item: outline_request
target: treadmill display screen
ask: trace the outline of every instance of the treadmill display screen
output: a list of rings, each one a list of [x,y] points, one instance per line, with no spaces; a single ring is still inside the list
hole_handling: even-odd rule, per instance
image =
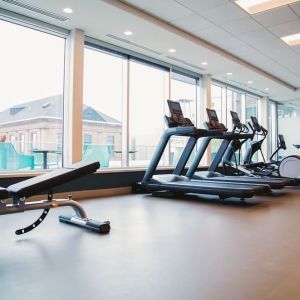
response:
[[[172,101],[169,100],[168,102],[171,113],[172,112],[176,114],[182,114],[182,112],[180,104],[178,102]]]
[[[251,118],[253,125],[258,126],[259,126],[259,124],[257,118],[253,116],[251,116]]]
[[[235,123],[239,123],[240,121],[238,114],[236,112],[230,111],[232,117],[232,121]]]
[[[207,112],[210,119],[213,120],[218,121],[218,118],[215,110],[208,109]]]

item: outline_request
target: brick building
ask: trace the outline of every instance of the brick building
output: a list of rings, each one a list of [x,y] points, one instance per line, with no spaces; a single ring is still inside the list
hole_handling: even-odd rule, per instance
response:
[[[61,150],[62,146],[63,130],[62,120],[63,112],[63,99],[62,94],[50,97],[44,98],[20,104],[0,112],[0,135],[6,137],[6,141],[11,141],[14,145],[16,150],[20,153],[28,154],[33,149],[38,149]],[[109,116],[104,114],[89,106],[84,105],[83,110],[83,125],[84,133],[83,140],[85,144],[98,144],[109,145],[113,147],[121,145],[121,138],[122,126],[121,122]]]

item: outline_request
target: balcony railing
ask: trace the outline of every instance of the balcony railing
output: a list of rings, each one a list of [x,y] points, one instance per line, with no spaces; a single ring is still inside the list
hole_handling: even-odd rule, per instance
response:
[[[63,156],[61,144],[53,143],[50,142],[44,143],[38,147],[33,147],[31,143],[26,144],[18,142],[5,141],[7,142],[0,142],[0,171],[36,170],[53,169],[62,167]],[[82,150],[82,159],[87,161],[92,160],[100,161],[101,169],[110,168],[122,168],[122,150],[121,145],[89,144],[84,144]],[[157,146],[141,145],[135,145],[130,147],[128,154],[129,160],[129,167],[146,167],[148,166]],[[173,165],[177,162],[182,150],[182,145],[173,146],[168,149],[164,155],[160,163],[161,166],[168,166]]]

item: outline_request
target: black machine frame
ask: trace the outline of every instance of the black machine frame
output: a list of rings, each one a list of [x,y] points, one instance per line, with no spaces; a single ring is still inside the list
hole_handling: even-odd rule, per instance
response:
[[[68,195],[67,199],[53,199],[53,188],[59,185],[81,177],[94,172],[100,167],[99,162],[82,162],[71,165],[69,168],[63,168],[59,170],[50,172],[21,182],[10,186],[6,188],[0,188],[0,215],[13,214],[33,210],[43,210],[42,214],[37,220],[27,227],[16,230],[16,234],[18,235],[26,233],[34,229],[43,222],[51,208],[66,207],[66,206],[71,207],[74,211],[76,215],[70,216],[59,216],[59,220],[62,222],[78,226],[100,233],[108,233],[110,230],[110,221],[98,221],[88,218],[84,208],[76,201],[72,199],[72,195]],[[29,197],[36,195],[47,190],[47,197],[45,200],[35,201],[26,201]],[[12,197],[12,201],[8,200]]]

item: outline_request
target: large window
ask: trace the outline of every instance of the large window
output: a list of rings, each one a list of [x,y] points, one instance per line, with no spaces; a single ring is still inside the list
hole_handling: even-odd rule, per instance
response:
[[[99,160],[102,168],[139,167],[147,167],[156,149],[162,133],[165,129],[164,115],[168,114],[167,99],[175,100],[180,102],[185,115],[197,125],[197,117],[196,104],[198,89],[198,78],[176,71],[172,71],[168,68],[134,57],[103,48],[87,42],[84,54],[84,80],[83,111],[83,160]],[[175,165],[186,142],[185,138],[178,139],[174,137],[169,144],[160,162],[161,166]]]
[[[47,168],[56,168],[62,165],[62,152],[56,152],[57,149],[62,147],[62,141],[57,139],[57,133],[62,134],[63,128],[62,116],[63,108],[64,64],[65,39],[60,37],[4,21],[0,20],[1,51],[0,62],[0,80],[1,84],[0,95],[0,133],[1,137],[0,148],[0,171],[23,171],[43,168],[43,156],[39,151],[47,151]]]
[[[300,144],[300,136],[297,130],[300,125],[300,101],[299,100],[295,101],[292,101],[288,103],[277,104],[278,120],[278,133],[283,135],[286,143],[287,149],[286,151],[282,150],[279,153],[279,157],[280,159],[288,155],[296,155],[294,154],[300,155],[300,150],[296,149],[293,145],[296,144]]]
[[[212,97],[211,102],[211,107],[216,110],[220,122],[222,122],[230,131],[233,126],[230,111],[237,112],[243,122],[244,120],[243,108],[245,105],[245,93],[233,89],[225,86],[213,84],[211,88]],[[213,140],[211,143],[212,150],[211,155],[212,159],[214,158],[219,148],[222,141],[220,140]]]
[[[125,90],[124,76],[126,76],[127,60],[121,56],[113,53],[104,52],[98,49],[86,47],[84,53],[84,70],[83,123],[83,160],[96,160],[100,161],[100,168],[112,168],[121,167],[122,155],[122,126],[123,100],[127,94]]]
[[[258,98],[256,98],[247,94],[246,96],[245,111],[245,119],[247,122],[251,121],[251,116],[258,117]]]
[[[169,97],[169,74],[168,70],[136,61],[130,61],[130,66],[129,103],[129,166],[135,167],[140,166],[148,166],[149,162],[152,157],[164,128],[164,118],[166,103],[166,101]],[[160,163],[167,166],[169,162],[168,154],[167,152]]]
[[[247,125],[251,120],[251,116],[258,117],[258,102],[259,98],[251,95],[239,90],[219,84],[213,84],[211,88],[212,94],[212,108],[216,110],[220,121],[230,130],[233,128],[231,115],[229,111],[233,111],[237,112],[242,122]],[[211,156],[213,160],[220,146],[221,142],[220,140],[213,140],[211,144],[212,149]],[[243,154],[249,142],[243,146],[241,154]],[[261,159],[261,157],[257,157],[257,153],[253,160]]]
[[[243,111],[243,107],[245,104],[245,93],[225,86],[217,85],[213,84],[211,88],[212,97],[211,102],[211,108],[216,110],[220,122],[226,125],[230,131],[232,128],[232,123],[230,111],[237,112],[241,119],[244,119]]]

